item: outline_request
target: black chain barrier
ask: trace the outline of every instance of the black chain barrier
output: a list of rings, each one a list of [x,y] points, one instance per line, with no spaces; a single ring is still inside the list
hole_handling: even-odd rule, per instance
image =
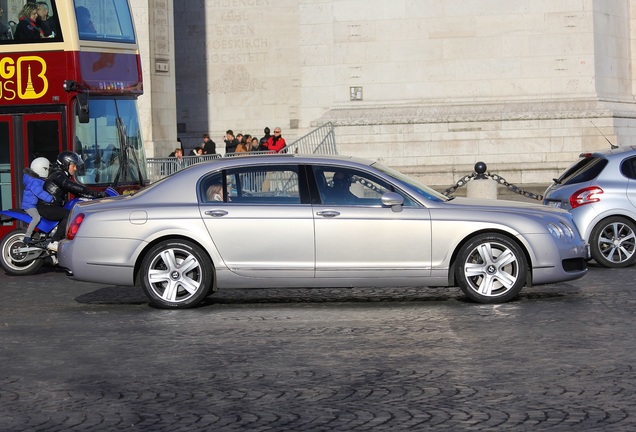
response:
[[[502,177],[496,174],[491,174],[486,171],[486,164],[482,162],[475,163],[475,172],[471,174],[463,176],[455,185],[448,188],[441,193],[448,197],[459,188],[466,185],[470,181],[476,179],[484,179],[489,178],[502,185],[511,191],[531,199],[542,201],[544,197],[540,194],[536,194],[522,189],[515,185],[508,182]]]

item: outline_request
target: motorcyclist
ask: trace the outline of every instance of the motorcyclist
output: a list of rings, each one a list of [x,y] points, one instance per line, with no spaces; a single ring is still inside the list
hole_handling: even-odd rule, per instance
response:
[[[67,192],[77,196],[96,198],[108,196],[104,192],[96,191],[90,189],[76,182],[72,179],[79,166],[80,168],[83,164],[81,157],[76,153],[69,151],[63,151],[58,156],[44,184],[44,189],[53,196],[54,200],[52,203],[47,203],[40,200],[37,205],[38,212],[44,217],[50,220],[56,220],[60,221],[58,227],[47,248],[53,251],[57,251],[58,241],[65,236],[68,216],[70,211],[63,207]]]

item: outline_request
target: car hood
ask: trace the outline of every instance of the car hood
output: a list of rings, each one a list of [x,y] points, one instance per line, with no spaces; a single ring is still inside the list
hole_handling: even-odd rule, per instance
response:
[[[502,200],[479,199],[471,198],[457,197],[446,203],[454,206],[465,206],[474,209],[478,208],[483,211],[488,211],[505,212],[544,215],[548,214],[561,215],[566,215],[569,213],[565,210],[544,205],[540,203],[531,203],[514,201]]]

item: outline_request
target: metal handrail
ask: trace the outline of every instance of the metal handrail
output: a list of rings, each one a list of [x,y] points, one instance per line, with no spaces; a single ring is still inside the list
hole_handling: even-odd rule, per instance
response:
[[[312,154],[321,154],[336,155],[338,154],[336,146],[334,123],[328,122],[286,146],[281,152],[291,153]]]

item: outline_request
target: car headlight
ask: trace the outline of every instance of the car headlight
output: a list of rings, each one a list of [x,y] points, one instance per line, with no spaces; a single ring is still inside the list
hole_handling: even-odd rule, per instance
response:
[[[564,233],[565,237],[569,240],[573,240],[574,236],[574,232],[572,228],[568,225],[562,222],[561,223],[562,230]]]
[[[548,223],[547,226],[548,230],[552,236],[558,239],[565,238],[565,234],[560,226],[557,225],[553,223]]]

